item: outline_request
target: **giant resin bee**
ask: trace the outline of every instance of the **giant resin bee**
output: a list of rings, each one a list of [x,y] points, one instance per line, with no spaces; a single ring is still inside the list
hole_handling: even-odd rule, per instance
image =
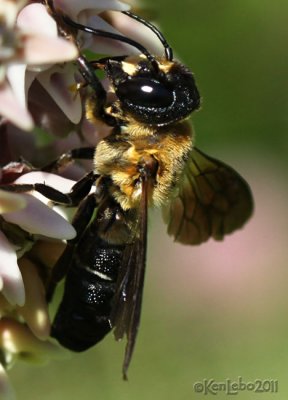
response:
[[[212,238],[220,240],[226,235],[243,226],[251,214],[253,206],[252,196],[248,184],[236,171],[222,162],[206,155],[195,147],[193,132],[187,117],[200,106],[200,97],[193,75],[189,69],[174,59],[172,50],[159,30],[152,24],[129,12],[124,13],[151,29],[163,44],[165,56],[155,56],[139,43],[126,37],[79,24],[53,8],[53,3],[49,2],[51,13],[57,21],[62,35],[77,38],[78,30],[130,44],[139,50],[139,55],[108,57],[89,62],[83,53],[76,62],[85,84],[91,90],[86,102],[86,114],[91,121],[101,121],[111,127],[111,133],[99,142],[96,148],[85,148],[72,150],[45,168],[51,171],[74,159],[93,159],[94,169],[77,182],[70,193],[63,194],[42,184],[32,186],[38,191],[58,203],[78,206],[77,211],[72,222],[77,232],[77,238],[70,240],[54,268],[47,291],[48,300],[52,298],[55,286],[65,276],[64,295],[53,322],[51,335],[64,346],[75,351],[83,351],[96,344],[112,329],[117,339],[127,336],[127,342],[123,367],[123,374],[125,379],[134,348],[140,319],[144,280],[147,233],[147,215],[149,207],[162,207],[169,234],[180,243],[195,245]],[[110,84],[110,97],[95,74],[95,70],[103,70]]]

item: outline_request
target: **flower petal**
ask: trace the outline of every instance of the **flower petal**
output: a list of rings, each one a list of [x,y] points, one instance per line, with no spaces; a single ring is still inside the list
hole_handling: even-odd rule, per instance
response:
[[[64,143],[69,140],[70,135],[68,134],[76,127],[67,117],[55,102],[54,100],[47,92],[37,79],[35,79],[29,91],[29,109],[37,127],[49,133],[49,137],[53,142],[53,151],[58,144],[58,140],[53,140],[53,136],[65,138]],[[48,158],[55,157],[57,153],[53,152]],[[29,72],[25,75],[30,75],[30,70]],[[32,148],[28,150],[34,151]],[[43,161],[45,163],[44,158]],[[26,81],[27,83],[27,76]]]
[[[29,64],[36,64],[47,63],[62,62],[74,59],[77,57],[78,53],[77,47],[71,42],[58,36],[57,26],[55,20],[49,15],[45,6],[41,4],[30,4],[21,11],[17,19],[17,25],[22,34],[22,48],[23,46],[22,56],[25,62]]]
[[[25,85],[25,81],[26,65],[22,63],[13,64],[9,64],[7,67],[6,75],[12,89],[15,97],[21,106],[25,109],[26,109],[26,104]]]
[[[50,358],[48,357],[60,357],[67,352],[55,344],[47,341],[43,341],[36,338],[27,326],[15,320],[8,318],[3,318],[0,322],[0,347],[5,351],[17,356],[20,358],[25,356],[25,360],[35,362],[44,362]]]
[[[136,54],[140,52],[132,46],[124,43],[120,41],[101,37],[94,35],[88,35],[86,34],[82,36],[86,39],[84,40],[83,47],[100,54],[118,55],[129,54]],[[123,35],[119,31],[114,28],[100,17],[96,15],[93,15],[88,18],[86,22],[88,26],[108,32],[114,33],[119,35]]]
[[[0,214],[5,213],[16,211],[25,208],[26,204],[26,202],[24,198],[19,194],[8,192],[4,190],[0,190]]]
[[[18,178],[15,182],[17,184],[28,184],[43,183],[56,189],[64,193],[69,193],[73,186],[76,182],[74,180],[68,179],[58,175],[51,173],[39,171],[32,171]],[[44,199],[42,195],[41,198],[45,201],[45,197]],[[47,198],[46,202],[48,202]]]
[[[33,33],[38,34],[44,34],[48,36],[54,37],[58,37],[57,26],[56,21],[49,15],[45,6],[38,3],[33,3],[35,4],[30,4],[23,8],[20,12],[17,18],[17,26],[21,31]]]
[[[4,295],[11,304],[17,304],[22,306],[25,301],[25,293],[24,286],[21,274],[17,263],[17,259],[16,254],[14,250],[4,234],[0,230],[0,275],[4,282],[3,293]]]
[[[18,102],[16,97],[7,82],[3,82],[0,87],[0,115],[1,115],[20,128],[26,130],[31,130],[33,127],[33,121],[29,113],[26,108],[22,107],[20,103]]]
[[[62,38],[52,38],[48,36],[40,35],[35,36],[31,35],[24,38],[23,60],[28,64],[43,64],[47,63],[50,64],[58,62],[63,62],[71,60],[76,59],[78,55],[78,50],[76,46],[72,43]]]
[[[27,205],[25,209],[3,215],[4,219],[19,226],[23,229],[33,234],[39,234],[57,239],[70,239],[75,238],[76,232],[72,225],[61,216],[30,194],[22,194],[27,202]]]
[[[43,204],[50,205],[51,201],[34,190],[33,196],[25,194],[25,196],[28,196],[29,200],[33,202],[32,207],[35,206],[39,209],[38,213],[40,213],[40,221],[35,214],[33,217],[33,209],[27,212],[28,219],[24,216],[27,225],[27,229],[29,225],[29,217],[32,224],[31,230],[37,228],[37,232],[28,231],[32,233],[38,233],[50,237],[62,239],[70,239],[75,237],[76,232],[72,225],[64,219],[66,214],[63,211],[63,207],[55,207],[53,211]],[[30,184],[41,183],[46,184],[63,193],[69,193],[76,182],[73,180],[68,179],[55,174],[39,171],[33,171],[19,177],[15,182],[17,184]],[[40,203],[35,204],[31,198],[31,196],[34,200],[41,199]],[[6,215],[5,214],[5,219],[11,219],[12,214]],[[43,226],[46,220],[47,226]],[[17,224],[21,226],[18,220]],[[23,212],[25,215],[26,208]],[[64,218],[60,217],[64,214]],[[94,190],[91,187],[91,192]],[[32,211],[32,215],[30,216],[31,211]]]
[[[132,38],[137,42],[140,43],[149,50],[152,54],[157,55],[163,55],[164,51],[163,46],[160,41],[155,34],[147,27],[126,15],[121,13],[113,12],[109,12],[109,20],[112,26],[117,30],[123,35]]]
[[[48,312],[48,308],[45,297],[45,292],[42,280],[40,278],[36,266],[28,259],[23,258],[19,260],[19,267],[23,278],[26,296],[26,300],[24,306],[18,308],[19,313],[21,314],[35,336],[42,340],[49,338],[50,328],[50,322]]]
[[[75,0],[54,0],[54,4],[55,8],[60,8],[64,12],[68,14],[71,18],[76,19],[78,15],[81,11],[89,10],[93,10],[93,12],[97,13],[108,10],[125,11],[130,9],[129,5],[117,0],[81,0],[83,1]]]
[[[50,95],[59,107],[71,121],[75,124],[79,123],[82,115],[82,108],[80,96],[73,90],[71,88],[75,87],[75,79],[74,75],[75,71],[72,65],[67,64],[63,67],[54,67],[50,69],[39,74],[37,77],[38,80],[45,89]]]

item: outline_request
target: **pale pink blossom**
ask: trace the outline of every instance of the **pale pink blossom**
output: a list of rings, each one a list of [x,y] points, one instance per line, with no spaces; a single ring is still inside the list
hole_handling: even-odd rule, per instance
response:
[[[11,363],[17,359],[22,357],[21,354],[27,359],[31,358],[31,361],[41,363],[46,362],[50,357],[57,358],[62,357],[61,352],[65,353],[65,351],[60,349],[58,345],[50,342],[37,339],[30,330],[29,328],[21,323],[10,318],[2,318],[0,322],[0,347],[6,350],[6,354],[4,352],[4,358],[6,355],[7,364]]]
[[[61,240],[68,240],[74,238],[76,233],[74,228],[63,217],[49,207],[49,202],[44,196],[38,195],[41,200],[31,194],[23,193],[20,194],[7,192],[0,190],[0,208],[2,217],[6,222],[15,224],[31,235],[39,235]],[[23,306],[25,302],[25,294],[23,280],[18,265],[16,251],[20,256],[30,249],[33,242],[28,238],[24,240],[20,249],[18,244],[11,243],[0,230],[0,277],[3,282],[3,293],[11,304],[16,304]],[[75,182],[52,174],[37,172],[31,172],[20,177],[15,183],[27,183],[29,184],[45,182],[63,190],[69,192]],[[32,193],[37,196],[37,191]]]
[[[73,89],[73,83],[75,87],[75,76],[77,71],[74,65],[59,66],[54,65],[49,69],[37,75],[37,79],[57,104],[71,122],[77,125],[80,121],[83,113],[80,97]],[[104,11],[110,10],[118,11],[125,11],[129,9],[130,5],[114,0],[100,0],[96,1],[92,0],[85,0],[81,2],[74,0],[57,0],[53,3],[56,10],[63,13],[68,16],[74,21],[89,26],[111,32],[121,34],[116,29],[98,15]],[[88,49],[99,54],[105,54],[116,55],[130,53],[135,51],[131,46],[103,38],[79,32],[78,43],[81,50]]]
[[[9,368],[24,352],[30,360],[42,362],[59,352],[59,347],[47,341],[50,333],[50,321],[43,282],[38,272],[38,268],[30,259],[25,257],[25,253],[31,249],[38,237],[50,237],[51,239],[68,240],[75,237],[76,231],[65,218],[51,208],[52,203],[43,196],[34,191],[27,193],[14,193],[0,189],[0,214],[2,231],[0,231],[0,347],[4,357],[5,363],[0,365],[0,396],[11,400],[14,395],[4,368]],[[23,184],[46,183],[65,191],[69,192],[75,182],[52,174],[34,171],[23,175],[13,183]],[[15,225],[21,228],[20,235],[23,231],[23,241],[15,243],[9,229],[11,223],[12,233]],[[9,167],[2,171],[2,180],[9,176]],[[18,171],[17,166],[12,165],[11,172]],[[21,319],[25,321],[27,326],[23,325]]]
[[[45,296],[45,288],[37,270],[37,266],[29,259],[22,258],[19,262],[19,264],[25,288],[26,299],[24,305],[17,308],[19,313],[24,319],[34,335],[41,340],[47,340],[50,333],[50,320],[48,312],[48,307]]]
[[[20,304],[18,305],[23,305],[25,301],[25,293],[24,286],[22,278],[17,262],[17,257],[16,252],[14,248],[4,234],[0,230],[0,272],[2,288],[2,292],[9,302],[13,305]]]
[[[40,65],[49,63],[62,62],[76,58],[77,54],[77,49],[74,44],[58,37],[56,22],[48,14],[44,5],[40,4],[29,4],[21,10],[24,2],[16,2],[7,0],[1,5],[0,12],[1,20],[3,20],[3,26],[2,41],[0,51],[0,59],[2,67],[0,90],[0,115],[13,123],[23,129],[32,129],[33,125],[33,121],[27,109],[26,100],[26,92],[27,88],[25,84],[26,69],[30,66]]]
[[[24,198],[20,195],[16,193],[14,193],[8,192],[4,190],[0,190],[0,214],[7,213],[20,210],[24,208],[25,208],[26,204],[27,204]]]

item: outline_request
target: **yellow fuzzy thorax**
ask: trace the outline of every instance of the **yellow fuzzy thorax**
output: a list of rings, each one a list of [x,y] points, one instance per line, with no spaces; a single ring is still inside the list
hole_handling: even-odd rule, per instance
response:
[[[191,134],[191,128],[188,122],[181,122],[168,127],[154,128],[140,126],[132,123],[127,127],[120,134],[109,136],[101,141],[97,146],[94,159],[95,170],[98,174],[110,177],[112,182],[111,191],[114,197],[120,204],[124,210],[135,208],[139,205],[142,193],[139,166],[154,163],[157,167],[157,172],[154,177],[148,180],[148,202],[150,206],[159,206],[166,202],[182,174],[186,159],[192,147]]]

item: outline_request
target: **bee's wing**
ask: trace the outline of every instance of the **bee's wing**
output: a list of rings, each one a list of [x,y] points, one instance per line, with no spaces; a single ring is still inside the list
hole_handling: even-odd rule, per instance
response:
[[[178,186],[176,194],[163,210],[164,219],[168,225],[168,234],[174,236],[175,240],[184,244],[199,244],[206,241],[211,237],[217,240],[221,240],[225,234],[228,234],[241,227],[251,215],[253,210],[253,198],[249,187],[245,180],[233,169],[222,162],[208,156],[199,150],[194,148],[189,159],[188,159],[182,179]]]
[[[114,335],[117,340],[122,339],[126,333],[127,338],[127,342],[122,370],[124,379],[127,379],[127,371],[130,363],[134,348],[140,320],[142,299],[144,283],[146,260],[147,236],[147,186],[145,180],[142,185],[142,198],[139,211],[139,217],[135,234],[135,239],[133,243],[126,246],[123,257],[120,271],[117,283],[117,289],[113,301],[113,305],[111,317],[111,323],[114,328]]]

